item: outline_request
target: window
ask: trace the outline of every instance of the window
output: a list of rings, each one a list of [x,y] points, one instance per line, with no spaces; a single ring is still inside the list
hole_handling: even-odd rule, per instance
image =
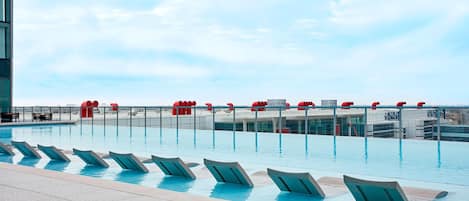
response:
[[[0,0],[0,21],[6,21],[5,19],[5,15],[6,11],[5,13],[6,2],[5,1],[7,0]]]
[[[6,50],[6,28],[2,28],[4,27],[0,28],[0,58],[6,58],[7,55]]]
[[[11,80],[7,79],[0,78],[0,111],[4,112],[5,111],[9,111],[10,106],[10,102],[11,88],[10,81]]]

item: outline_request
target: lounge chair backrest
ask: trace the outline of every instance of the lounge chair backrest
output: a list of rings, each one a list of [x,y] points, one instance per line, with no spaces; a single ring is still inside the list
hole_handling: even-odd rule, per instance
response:
[[[41,157],[37,151],[32,148],[29,144],[25,142],[15,141],[11,141],[12,146],[13,146],[19,151],[26,157],[31,158],[41,158]]]
[[[40,150],[45,154],[52,160],[68,162],[72,161],[63,153],[63,152],[59,150],[54,146],[48,146],[38,145],[38,149]]]
[[[80,150],[73,148],[73,152],[75,156],[76,155],[81,159],[88,165],[92,165],[97,166],[109,168],[109,164],[105,161],[98,155],[94,152],[90,150],[84,151],[85,150]]]
[[[280,190],[285,191],[293,192],[297,193],[308,194],[324,198],[325,195],[321,188],[311,175],[308,173],[294,173],[284,172],[276,170],[271,169],[267,168],[267,173],[269,176],[279,188]]]
[[[344,182],[354,197],[356,201],[369,201],[373,200],[388,201],[409,201],[404,193],[404,192],[400,186],[397,182],[381,182],[364,180],[351,177],[344,175]]]
[[[0,142],[0,153],[3,154],[12,156],[15,155],[15,154],[11,148],[10,146],[9,148],[9,146],[5,144]]]
[[[167,175],[185,177],[185,178],[196,179],[196,177],[194,174],[186,164],[179,158],[164,158],[152,155],[152,159],[155,164]]]
[[[149,172],[147,168],[145,167],[141,161],[132,154],[123,154],[111,152],[109,152],[111,158],[120,166],[124,169],[134,170],[136,171],[145,172],[145,173]]]
[[[204,163],[210,172],[218,182],[230,183],[244,185],[249,187],[253,187],[253,183],[243,168],[240,166],[238,162],[221,162],[204,159]]]

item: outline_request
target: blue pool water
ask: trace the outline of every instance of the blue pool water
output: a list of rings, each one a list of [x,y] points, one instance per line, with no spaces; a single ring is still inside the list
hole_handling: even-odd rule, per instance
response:
[[[62,149],[91,149],[98,152],[131,152],[138,156],[149,158],[151,154],[163,156],[178,156],[187,161],[202,163],[203,158],[226,161],[238,161],[250,173],[271,168],[295,171],[308,171],[316,178],[323,176],[331,176],[340,177],[344,174],[373,179],[398,180],[402,185],[446,190],[450,193],[444,200],[466,200],[469,196],[469,143],[455,142],[443,142],[415,140],[381,139],[371,138],[339,137],[310,135],[306,137],[302,135],[259,133],[256,138],[256,133],[219,131],[185,130],[150,128],[136,128],[107,126],[72,125],[68,126],[47,126],[0,128],[0,141],[7,143],[11,140],[24,140],[32,144],[54,145]],[[46,159],[36,160],[24,159],[18,154],[13,157],[0,156],[0,161],[120,181],[171,190],[231,200],[310,200],[314,198],[294,194],[282,193],[273,185],[261,186],[251,189],[241,188],[235,185],[217,185],[213,178],[204,178],[193,181],[163,176],[154,164],[145,164],[152,171],[146,175],[129,171],[122,171],[113,161],[108,162],[113,165],[108,169],[99,169],[85,166],[78,158],[72,157],[72,162],[68,164],[51,162]],[[325,200],[352,200],[351,195],[347,193],[339,196],[326,198]]]

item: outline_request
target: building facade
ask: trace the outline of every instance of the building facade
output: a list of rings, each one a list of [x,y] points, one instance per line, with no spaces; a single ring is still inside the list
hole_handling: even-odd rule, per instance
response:
[[[13,0],[0,0],[0,112],[6,112],[10,111],[12,104],[12,76],[13,72],[12,63],[12,55],[13,51],[12,46],[12,8],[13,8],[12,3]]]

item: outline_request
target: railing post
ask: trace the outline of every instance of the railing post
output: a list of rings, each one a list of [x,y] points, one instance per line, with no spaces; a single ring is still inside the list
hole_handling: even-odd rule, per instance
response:
[[[440,143],[441,137],[441,119],[440,121],[441,117],[441,109],[442,108],[438,107],[437,112],[437,139],[438,143]]]
[[[118,107],[116,111],[116,136],[120,135],[119,134],[119,115],[120,107]]]
[[[57,107],[59,108],[59,121],[62,121],[61,117],[62,115],[62,111],[61,106]]]
[[[162,121],[162,108],[160,105],[159,110],[159,119],[160,133],[160,144],[162,141],[162,126],[163,128]]]
[[[129,119],[130,123],[129,121],[130,132],[130,136],[132,136],[132,115],[133,117],[132,111],[132,107],[129,107]]]
[[[106,107],[103,107],[103,126],[105,130],[106,124]]]
[[[212,147],[214,150],[215,146],[215,139],[216,141],[215,136],[215,116],[216,108],[212,108]]]
[[[365,140],[367,140],[368,130],[367,122],[368,110],[366,109],[369,109],[365,107],[364,110],[364,115],[363,119],[364,123],[364,136]]]
[[[399,110],[399,139],[401,142],[403,135],[402,120],[402,107],[400,107]]]
[[[364,143],[365,149],[365,160],[369,159],[368,158],[368,142],[367,138],[368,134],[368,127],[367,123],[368,117],[367,119],[368,114],[368,110],[366,109],[369,109],[365,107],[364,110],[364,115],[363,119],[364,123],[364,135],[365,145]]]
[[[403,133],[402,118],[403,114],[402,113],[402,107],[399,107],[399,154],[400,162],[401,164],[403,159],[402,144]]]
[[[147,136],[146,129],[147,131],[147,109],[148,108],[144,107],[144,131],[145,129],[144,135]]]
[[[305,109],[305,120],[304,125],[305,123],[304,127],[305,131],[304,130],[305,138],[305,151],[308,152],[308,129],[309,131],[308,124],[308,110],[309,106],[308,105]]]
[[[72,107],[69,107],[69,119],[71,122],[72,118]]]
[[[179,106],[176,106],[176,144],[178,144],[179,138]]]
[[[232,139],[233,150],[237,149],[236,148],[236,108],[233,108],[233,117],[232,122],[233,120],[233,126],[232,124],[233,128]]]
[[[335,106],[333,109],[333,131],[334,141],[337,133],[336,129],[337,131],[336,127],[337,129],[337,109]]]
[[[196,108],[194,105],[193,110],[193,125],[194,123],[193,127],[194,135],[196,134],[197,125],[196,127],[197,123],[197,118],[196,111],[197,113]]]
[[[195,147],[196,144],[196,137],[197,121],[197,117],[196,112],[197,114],[196,106],[194,106],[193,109],[193,124],[194,122],[193,131],[193,143]]]
[[[279,131],[279,152],[282,153],[282,140],[283,128],[282,121],[283,123],[282,118],[282,109],[280,106],[279,111],[279,129],[278,127]]]
[[[337,152],[336,145],[337,128],[337,106],[334,106],[333,111],[333,154],[335,159],[337,153],[335,152]]]
[[[93,106],[91,109],[92,111],[92,115],[93,113],[91,123],[92,134],[93,134],[94,128],[94,110],[93,112],[94,108]]]
[[[256,107],[255,114],[255,121],[254,125],[255,129],[254,127],[255,131],[255,139],[256,153],[258,150],[258,111]]]
[[[25,108],[23,105],[22,109],[23,117],[23,122],[25,122]]]

